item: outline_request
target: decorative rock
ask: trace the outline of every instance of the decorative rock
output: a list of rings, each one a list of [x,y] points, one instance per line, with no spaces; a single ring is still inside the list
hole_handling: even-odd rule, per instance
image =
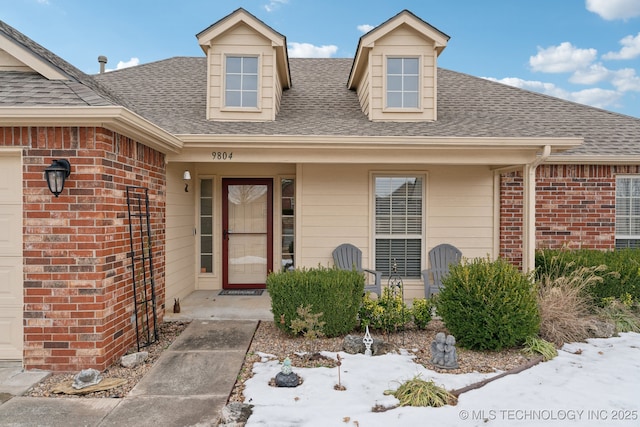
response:
[[[346,335],[343,341],[343,349],[346,353],[353,354],[365,353],[366,349],[364,342],[362,337],[353,335]],[[373,338],[373,343],[371,348],[373,355],[379,355],[387,353],[389,349],[386,343],[380,339]]]
[[[598,320],[593,320],[589,327],[589,332],[593,338],[609,338],[613,337],[616,333],[616,329],[614,325],[610,323]]]
[[[100,372],[95,369],[90,368],[90,369],[81,370],[79,373],[74,376],[74,381],[72,387],[76,389],[82,389],[99,383],[102,381],[102,377],[100,376]]]
[[[138,366],[145,362],[148,357],[149,353],[146,351],[139,352],[130,354],[122,356],[121,361],[121,366],[128,368],[133,368]]]
[[[227,405],[222,409],[218,426],[231,427],[241,427],[245,425],[252,413],[253,405],[236,402],[234,402]]]
[[[281,372],[275,376],[275,382],[277,387],[297,387],[299,384],[299,378],[297,374],[292,372],[288,374],[285,374]]]

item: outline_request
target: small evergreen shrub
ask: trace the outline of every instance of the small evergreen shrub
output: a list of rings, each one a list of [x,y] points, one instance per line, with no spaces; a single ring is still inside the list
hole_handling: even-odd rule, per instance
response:
[[[285,332],[294,335],[291,325],[293,320],[301,318],[297,311],[299,307],[309,307],[314,314],[322,313],[321,318],[315,319],[323,323],[321,331],[326,337],[333,337],[346,334],[356,328],[358,311],[361,306],[365,280],[364,275],[355,271],[348,271],[331,268],[318,267],[314,269],[303,269],[271,273],[267,279],[267,289],[271,298],[271,304],[275,325]]]
[[[424,298],[418,298],[414,299],[411,310],[413,320],[414,324],[417,328],[422,330],[425,329],[432,318],[432,311],[433,305],[431,301]]]
[[[534,284],[510,263],[501,259],[495,261],[479,258],[451,267],[449,273],[443,280],[443,287],[438,296],[436,303],[437,311],[448,329],[456,338],[458,344],[462,347],[479,350],[499,350],[521,344],[528,336],[537,334],[539,326],[539,316]]]
[[[382,295],[377,299],[371,299],[367,293],[359,310],[359,314],[361,329],[368,325],[370,329],[391,333],[403,328],[407,322],[411,319],[411,311],[403,301],[400,293],[395,293],[388,287],[382,288]]]

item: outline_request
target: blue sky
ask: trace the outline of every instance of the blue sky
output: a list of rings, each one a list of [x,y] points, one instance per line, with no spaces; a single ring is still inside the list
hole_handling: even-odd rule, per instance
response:
[[[239,7],[244,8],[287,38],[290,57],[353,57],[360,35],[406,8],[452,38],[439,59],[439,66],[636,117],[640,117],[640,0],[315,0],[0,0],[0,19],[89,74],[98,73],[97,56],[108,56],[110,69],[151,62],[176,56],[203,56],[195,35]]]

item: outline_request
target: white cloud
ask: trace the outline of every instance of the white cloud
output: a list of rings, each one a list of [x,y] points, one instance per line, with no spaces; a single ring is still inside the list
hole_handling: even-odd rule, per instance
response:
[[[592,85],[605,80],[611,76],[611,71],[609,70],[600,63],[596,63],[589,66],[583,69],[576,70],[570,78],[569,80],[571,83],[587,85]]]
[[[539,81],[530,81],[512,77],[503,79],[487,78],[489,80],[528,90],[571,101],[599,108],[603,108],[616,106],[623,94],[619,91],[597,88],[593,88],[572,92],[562,89],[551,83],[547,83]]]
[[[572,72],[587,67],[594,61],[597,56],[597,50],[592,48],[590,49],[580,49],[575,47],[569,42],[564,42],[559,45],[546,48],[542,48],[538,47],[538,54],[529,58],[529,63],[533,70],[542,72],[555,73]]]
[[[363,25],[358,25],[357,28],[363,34],[368,32],[375,28],[374,26],[367,24],[361,24]]]
[[[271,0],[268,4],[264,5],[264,9],[268,12],[271,12],[275,10],[281,6],[287,4],[289,0]]]
[[[635,36],[629,35],[621,39],[619,43],[623,46],[619,52],[609,52],[601,57],[606,60],[627,59],[632,59],[640,56],[640,32]]]
[[[126,61],[119,61],[116,66],[115,70],[118,70],[130,67],[136,66],[140,64],[140,59],[136,57],[132,57],[130,60]],[[106,69],[105,72],[114,71],[114,69]]]
[[[612,76],[611,82],[615,86],[617,90],[622,92],[633,91],[640,92],[640,77],[636,75],[635,69],[627,68],[611,72]]]
[[[290,42],[288,45],[288,49],[289,57],[306,58],[329,58],[337,52],[338,47],[334,45],[315,46],[308,43],[302,43]]]
[[[586,9],[597,14],[604,19],[607,20],[623,19],[624,20],[639,16],[640,16],[640,1],[636,0],[586,0]]]

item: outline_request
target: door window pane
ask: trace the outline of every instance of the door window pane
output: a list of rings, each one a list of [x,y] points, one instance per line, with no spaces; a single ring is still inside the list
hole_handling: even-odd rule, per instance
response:
[[[284,178],[281,180],[282,230],[282,260],[281,262],[283,270],[293,269],[295,265],[294,261],[295,233],[295,179]]]
[[[200,182],[200,234],[200,273],[213,273],[213,179],[201,179]]]

